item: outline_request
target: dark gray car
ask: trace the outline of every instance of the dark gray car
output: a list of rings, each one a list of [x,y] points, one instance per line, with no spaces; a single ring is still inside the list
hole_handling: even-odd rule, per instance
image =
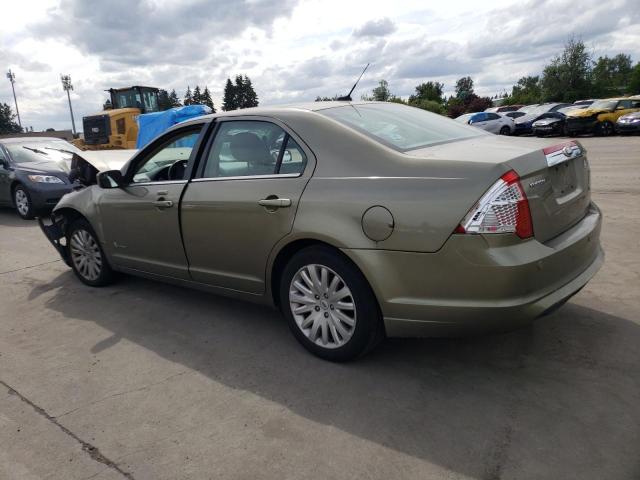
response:
[[[80,152],[75,146],[61,139],[45,137],[20,137],[16,138],[0,139],[0,205],[13,206],[23,219],[32,219],[38,214],[52,209],[63,195],[70,192],[73,188],[68,176],[72,156],[69,152]]]

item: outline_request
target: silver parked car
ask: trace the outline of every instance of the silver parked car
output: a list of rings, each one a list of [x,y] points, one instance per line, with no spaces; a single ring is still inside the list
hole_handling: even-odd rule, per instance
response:
[[[514,139],[497,136],[427,111],[392,103],[344,102],[315,102],[307,104],[238,110],[195,118],[173,127],[134,155],[120,168],[100,172],[79,159],[92,160],[91,154],[76,154],[72,174],[85,186],[61,198],[50,219],[40,220],[44,232],[80,280],[89,286],[103,286],[114,280],[114,272],[129,273],[279,307],[300,344],[317,355],[335,361],[351,359],[371,349],[384,336],[439,336],[513,328],[554,310],[583,287],[604,262],[599,240],[602,213],[591,201],[587,154],[577,141],[543,147],[538,139]]]
[[[511,135],[515,130],[515,126],[514,119],[509,116],[491,112],[479,112],[473,113],[464,114],[454,119],[460,123],[464,123],[482,129],[495,134],[506,135]]]

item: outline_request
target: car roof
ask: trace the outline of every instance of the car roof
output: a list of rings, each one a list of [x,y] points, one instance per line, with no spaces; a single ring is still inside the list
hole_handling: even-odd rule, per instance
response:
[[[253,107],[242,109],[212,113],[189,119],[172,126],[170,130],[173,130],[177,128],[209,122],[217,118],[225,118],[237,116],[276,116],[279,114],[290,112],[315,112],[331,108],[350,106],[357,106],[379,104],[393,104],[392,102],[368,101],[322,101],[314,102],[307,102],[288,104]]]
[[[59,141],[69,143],[64,139],[56,137],[50,137],[28,136],[23,137],[18,137],[0,138],[0,143],[6,144],[10,144],[17,143],[17,144],[24,143],[29,143],[49,141]]]

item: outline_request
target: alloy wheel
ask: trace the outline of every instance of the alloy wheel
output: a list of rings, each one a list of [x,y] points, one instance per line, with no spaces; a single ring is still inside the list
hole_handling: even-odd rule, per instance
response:
[[[70,248],[71,258],[78,273],[86,279],[90,281],[95,281],[101,275],[103,264],[102,256],[98,245],[93,235],[86,230],[82,229],[77,229],[72,235],[70,241]]]
[[[303,267],[294,275],[291,281],[289,291],[289,301],[292,314],[299,329],[310,341],[321,347],[331,349],[343,346],[350,340],[354,333],[357,319],[356,312],[356,305],[350,289],[341,276],[331,269],[323,265],[311,264]]]
[[[30,207],[29,200],[25,191],[21,188],[17,188],[15,191],[15,203],[17,211],[23,216],[27,216],[29,212]]]

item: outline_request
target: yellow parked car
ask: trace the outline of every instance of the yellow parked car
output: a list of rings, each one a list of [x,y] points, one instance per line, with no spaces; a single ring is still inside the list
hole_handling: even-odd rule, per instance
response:
[[[622,116],[635,111],[640,111],[640,98],[636,97],[613,98],[597,100],[587,108],[573,111],[567,114],[566,127],[566,133],[570,136],[585,133],[592,133],[603,136],[607,136],[614,133],[617,119]]]

